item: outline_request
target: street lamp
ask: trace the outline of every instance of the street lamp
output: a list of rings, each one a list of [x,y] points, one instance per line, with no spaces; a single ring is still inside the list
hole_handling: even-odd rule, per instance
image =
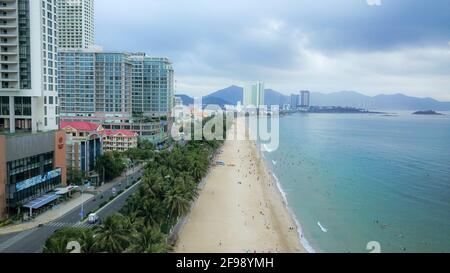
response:
[[[83,187],[81,187],[81,202],[82,200],[81,207],[80,218],[81,218],[80,222],[82,222],[84,218],[84,191],[90,188],[91,188],[90,181],[85,181],[88,183],[84,184],[83,183]]]

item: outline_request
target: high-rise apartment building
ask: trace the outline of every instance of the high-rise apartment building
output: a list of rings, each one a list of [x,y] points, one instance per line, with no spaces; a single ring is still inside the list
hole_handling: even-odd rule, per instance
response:
[[[58,129],[59,120],[57,86],[57,71],[58,25],[56,0],[0,0],[0,127],[0,131],[13,133],[17,131],[32,132],[53,130]]]
[[[301,105],[299,105],[303,108],[309,108],[310,106],[310,91],[301,91]]]
[[[61,111],[61,117],[96,117],[111,121],[127,119],[131,118],[132,112],[132,66],[130,55],[125,53],[103,52],[89,49],[87,50],[60,50],[58,57],[59,65],[59,88]]]
[[[172,113],[174,92],[174,71],[171,63],[168,58],[147,56],[143,53],[132,54],[133,73],[132,86],[133,114],[136,116],[166,116]]]
[[[171,112],[173,101],[173,70],[169,61],[165,58],[142,57],[141,59],[126,53],[103,52],[99,49],[91,48],[90,49],[60,50],[58,55],[59,65],[59,89],[61,108],[61,117],[66,121],[81,121],[99,123],[107,130],[129,130],[137,132],[141,137],[158,143],[166,138],[167,126],[160,121],[142,119],[141,113],[145,112],[146,116],[166,115]]]
[[[59,47],[63,49],[84,49],[92,47],[94,44],[94,0],[58,0],[59,14],[59,25],[60,29],[59,34]]]
[[[265,94],[264,83],[260,82],[255,83],[247,84],[244,89],[244,107],[253,106],[257,108],[264,106],[265,100]]]
[[[299,107],[300,105],[300,95],[298,94],[292,94],[291,96],[291,100],[290,107],[291,109],[295,109]]]

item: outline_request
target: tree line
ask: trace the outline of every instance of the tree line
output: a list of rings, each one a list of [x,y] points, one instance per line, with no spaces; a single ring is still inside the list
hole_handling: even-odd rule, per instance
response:
[[[192,203],[198,196],[198,185],[207,173],[215,153],[224,141],[217,140],[208,141],[204,139],[200,141],[190,141],[183,145],[173,144],[169,149],[162,151],[155,151],[153,146],[128,152],[126,156],[135,160],[143,160],[147,161],[144,173],[141,179],[141,184],[137,190],[126,202],[120,212],[107,217],[100,225],[93,229],[84,229],[72,228],[59,230],[45,242],[44,253],[63,253],[70,252],[66,248],[68,242],[75,241],[80,243],[82,253],[162,253],[170,251],[168,240],[171,230],[181,217],[188,212]],[[228,125],[224,121],[224,133]],[[105,162],[105,166],[113,162]],[[203,123],[209,122],[207,118]]]

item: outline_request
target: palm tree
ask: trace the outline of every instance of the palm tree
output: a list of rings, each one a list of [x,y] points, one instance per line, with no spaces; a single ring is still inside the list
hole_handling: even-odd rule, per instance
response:
[[[115,214],[107,218],[106,218],[102,225],[98,228],[95,237],[95,247],[100,251],[110,253],[121,253],[129,246],[130,242],[130,235],[132,232],[131,227],[127,221],[126,217],[120,214]]]
[[[67,250],[67,245],[68,241],[66,238],[60,237],[53,237],[46,241],[46,242],[43,249],[43,253],[61,253],[59,254],[65,253],[69,253],[69,250]]]
[[[95,252],[93,245],[94,243],[93,234],[91,230],[88,230],[76,228],[67,228],[56,231],[46,242],[43,251],[45,253],[68,253],[73,251],[67,248],[69,242],[78,242],[81,247],[80,251],[83,253],[91,253]]]
[[[162,177],[158,175],[154,174],[150,174],[152,175],[145,175],[142,179],[143,186],[142,187],[145,192],[150,194],[155,197],[156,197],[160,196],[163,190],[164,185],[164,181]]]
[[[127,251],[131,253],[166,253],[168,249],[166,235],[161,232],[159,228],[146,226],[143,229],[135,233],[133,238],[133,242]]]
[[[190,202],[191,200],[186,194],[180,186],[176,186],[172,188],[166,193],[166,197],[165,201],[167,205],[167,207],[169,211],[169,218],[175,219],[179,217],[181,215],[183,215],[188,212],[190,206]]]
[[[142,204],[141,208],[138,212],[138,216],[144,218],[146,224],[151,226],[154,225],[161,225],[164,220],[166,215],[167,215],[166,211],[164,208],[161,200],[154,199],[154,198],[149,197],[142,200]]]
[[[191,162],[191,172],[193,176],[196,181],[200,181],[204,175],[205,173],[205,169],[206,169],[205,165],[201,160],[193,159]]]
[[[92,231],[93,230],[87,229],[89,230],[83,230],[80,237],[81,245],[82,249],[82,253],[96,253],[95,242],[94,235]]]

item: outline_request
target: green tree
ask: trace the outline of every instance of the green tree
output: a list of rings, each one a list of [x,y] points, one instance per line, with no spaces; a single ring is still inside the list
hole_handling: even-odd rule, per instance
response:
[[[101,252],[114,253],[121,253],[125,251],[130,244],[130,235],[133,231],[131,228],[130,222],[121,214],[114,214],[114,215],[107,217],[103,223],[97,228],[95,238],[95,248]]]
[[[71,167],[67,168],[67,175],[68,183],[71,184],[75,185],[79,185],[83,184],[86,179],[87,178],[85,173],[77,168],[76,168]]]
[[[191,200],[190,196],[181,185],[177,185],[174,187],[170,188],[168,192],[166,193],[166,197],[165,201],[168,209],[169,211],[169,215],[172,220],[178,218],[179,216],[184,214],[188,212],[190,206],[190,202]]]
[[[143,229],[136,232],[133,238],[133,243],[126,252],[133,253],[166,253],[168,250],[167,242],[167,238],[165,234],[161,232],[159,228],[151,226],[152,227],[146,226]]]
[[[68,250],[67,247],[68,243],[74,241],[80,244],[82,253],[95,253],[94,244],[94,239],[93,232],[88,229],[70,228],[66,228],[57,231],[47,240],[44,246],[43,253],[68,253],[72,250]]]
[[[96,159],[95,169],[102,177],[103,173],[107,182],[121,175],[126,168],[125,161],[121,153],[115,152],[106,152],[101,156]]]

